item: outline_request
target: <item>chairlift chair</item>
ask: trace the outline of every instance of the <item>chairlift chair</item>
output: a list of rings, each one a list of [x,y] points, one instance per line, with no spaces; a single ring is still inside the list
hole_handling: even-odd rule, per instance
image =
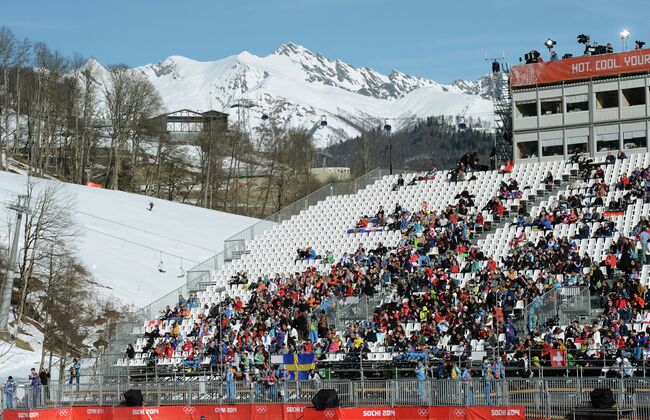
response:
[[[178,275],[177,274],[177,278],[181,278],[185,277],[186,272],[185,271],[183,267],[183,260],[181,257],[180,271]]]
[[[326,127],[328,124],[327,119],[326,121],[326,116],[324,115],[322,115],[321,118],[320,126],[322,127]]]
[[[160,260],[158,266],[158,271],[161,273],[166,273],[166,270],[164,268],[164,263],[162,257],[162,252],[160,252]]]

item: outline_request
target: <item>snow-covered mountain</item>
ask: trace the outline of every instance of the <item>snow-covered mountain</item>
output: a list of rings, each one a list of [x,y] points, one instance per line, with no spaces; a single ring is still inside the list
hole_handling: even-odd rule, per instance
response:
[[[213,109],[230,113],[232,122],[237,123],[237,113],[229,107],[241,99],[251,100],[257,105],[249,111],[249,123],[253,131],[272,121],[280,127],[301,127],[312,131],[317,146],[323,146],[356,136],[364,129],[382,125],[386,118],[395,129],[406,125],[415,119],[435,115],[461,116],[481,119],[485,127],[489,129],[493,111],[491,102],[485,98],[484,91],[475,87],[472,82],[444,85],[428,79],[413,76],[394,70],[387,76],[367,67],[356,68],[339,60],[333,60],[295,44],[287,43],[266,57],[259,57],[246,52],[217,61],[201,62],[180,56],[172,56],[160,62],[135,68],[151,81],[161,95],[166,112],[185,108],[202,111]],[[318,128],[323,115],[329,123],[326,127]],[[271,118],[265,122],[261,119],[263,113]]]
[[[493,96],[493,84],[491,75],[485,75],[475,81],[471,81],[459,79],[452,82],[451,86],[461,93],[480,96],[487,100],[491,100]]]

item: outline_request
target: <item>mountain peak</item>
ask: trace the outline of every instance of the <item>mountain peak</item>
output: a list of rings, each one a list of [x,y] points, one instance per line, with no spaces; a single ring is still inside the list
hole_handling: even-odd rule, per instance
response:
[[[284,43],[271,54],[274,55],[283,55],[291,57],[291,56],[308,54],[309,56],[314,54],[309,50],[303,46],[292,42]]]

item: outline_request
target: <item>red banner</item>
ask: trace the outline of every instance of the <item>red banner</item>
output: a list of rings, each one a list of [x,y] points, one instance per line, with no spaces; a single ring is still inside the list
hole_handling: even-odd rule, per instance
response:
[[[6,410],[3,414],[3,420],[33,419],[46,420],[192,420],[279,420],[359,420],[363,419],[386,420],[524,420],[524,407],[403,407],[345,408],[317,411],[304,405],[278,404],[258,404],[256,405],[218,405],[139,407],[72,407],[38,410]]]
[[[645,49],[621,53],[579,57],[548,62],[520,65],[512,67],[510,74],[511,86],[515,87],[541,84],[545,84],[570,80],[586,79],[601,76],[650,71],[650,49]]]

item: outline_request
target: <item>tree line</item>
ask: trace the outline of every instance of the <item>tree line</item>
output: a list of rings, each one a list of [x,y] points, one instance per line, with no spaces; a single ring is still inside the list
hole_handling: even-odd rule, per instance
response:
[[[354,174],[363,174],[376,167],[388,168],[392,148],[393,168],[413,171],[430,169],[433,164],[441,169],[454,168],[462,154],[477,152],[483,164],[489,164],[489,158],[494,142],[493,134],[480,128],[481,124],[470,120],[466,122],[460,118],[446,116],[433,116],[415,122],[408,127],[389,134],[381,126],[368,130],[356,138],[330,146],[324,151],[328,161],[343,163],[351,168]]]
[[[170,137],[166,131],[152,122],[153,118],[163,112],[162,101],[153,85],[140,73],[123,65],[112,65],[105,69],[92,60],[77,55],[66,57],[41,42],[33,43],[29,39],[20,40],[6,27],[0,27],[0,141],[4,146],[0,169],[8,168],[12,158],[25,164],[33,176],[51,175],[63,181],[81,184],[91,182],[106,188],[116,189],[258,217],[265,217],[317,187],[309,181],[309,162],[313,145],[305,130],[282,129],[270,123],[253,136],[236,128],[211,127],[182,142]]]

